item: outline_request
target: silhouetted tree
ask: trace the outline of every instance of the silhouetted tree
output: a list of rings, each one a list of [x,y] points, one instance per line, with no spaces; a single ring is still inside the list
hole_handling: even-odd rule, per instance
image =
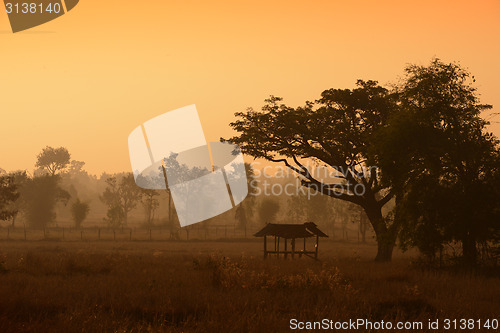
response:
[[[71,175],[75,176],[83,174],[86,174],[86,171],[83,169],[85,165],[85,162],[81,161],[72,160],[69,165],[68,169],[68,173]]]
[[[17,209],[12,209],[12,205],[19,197],[19,192],[17,191],[17,187],[15,183],[15,177],[12,175],[2,175],[0,178],[0,220],[7,220],[13,218],[17,213]]]
[[[19,194],[19,198],[10,204],[10,208],[13,213],[11,218],[12,222],[11,226],[14,227],[18,216],[25,206],[24,194],[26,190],[25,187],[29,178],[25,171],[17,171],[10,174],[13,178],[17,191]]]
[[[117,204],[113,204],[112,206],[109,206],[107,211],[105,220],[108,222],[109,226],[114,228],[122,226],[124,223],[124,212],[122,207]]]
[[[67,149],[63,147],[55,148],[47,146],[42,151],[37,157],[36,167],[46,170],[50,175],[55,175],[59,171],[66,169],[70,161],[71,156]]]
[[[481,116],[481,112],[492,107],[488,105],[481,105],[473,84],[475,80],[470,73],[456,64],[446,64],[435,58],[428,67],[412,65],[406,68],[406,77],[399,89],[400,111],[391,118],[388,126],[383,129],[377,139],[376,163],[383,169],[382,180],[386,186],[391,186],[396,195],[395,221],[403,226],[401,237],[403,247],[416,246],[431,259],[445,242],[458,241],[462,243],[463,255],[466,262],[473,265],[477,258],[477,243],[489,239],[492,229],[498,230],[500,218],[494,207],[499,201],[498,190],[492,181],[495,173],[500,167],[500,162],[497,139],[485,131],[486,122]]]
[[[75,225],[76,229],[81,227],[81,225],[88,215],[90,208],[89,204],[85,202],[82,202],[78,197],[74,202],[71,207],[71,212]]]
[[[142,192],[142,197],[141,202],[144,209],[144,211],[146,215],[146,223],[149,227],[153,224],[154,214],[156,210],[159,206],[159,201],[157,197],[160,195],[158,191],[150,189],[143,189]]]
[[[171,154],[171,155],[163,159],[164,168],[160,167],[158,171],[164,174],[165,179],[169,174],[169,183],[179,184],[188,181],[201,177],[207,174],[211,171],[207,167],[203,167],[200,165],[188,165],[179,161],[178,160],[179,154]],[[178,224],[178,217],[173,216],[175,209],[173,203],[173,197],[169,186],[174,184],[167,184],[169,224],[171,228],[176,229]],[[197,209],[204,210],[204,202],[199,202]],[[195,193],[198,189],[195,187],[189,189]],[[201,225],[202,226],[208,226],[208,222]],[[186,228],[187,234],[189,232]]]
[[[69,193],[64,190],[59,186],[60,176],[56,175],[53,176],[49,174],[31,178],[27,180],[22,194],[24,203],[23,208],[28,224],[32,227],[42,228],[45,227],[54,221],[56,217],[55,208],[56,204],[60,201],[66,204],[70,198]]]
[[[127,174],[118,181],[116,176],[108,178],[106,181],[107,186],[100,198],[108,207],[108,222],[115,227],[128,224],[128,213],[136,207],[142,196],[142,189],[136,185],[133,174]]]
[[[250,109],[246,112],[239,112],[234,115],[239,119],[229,125],[240,134],[226,141],[238,144],[243,152],[258,158],[263,158],[273,162],[283,163],[301,177],[303,186],[317,190],[326,195],[360,205],[365,211],[376,233],[378,244],[376,260],[387,261],[391,259],[399,227],[382,216],[382,207],[394,196],[389,187],[381,185],[377,172],[370,168],[366,162],[370,153],[370,148],[375,132],[385,124],[389,116],[395,109],[395,103],[388,90],[380,86],[374,81],[364,81],[358,80],[356,89],[331,89],[323,92],[320,99],[314,103],[308,102],[302,107],[294,108],[281,104],[282,98],[271,97],[262,108],[262,113]],[[328,166],[339,181],[326,182],[314,177],[304,160]]]

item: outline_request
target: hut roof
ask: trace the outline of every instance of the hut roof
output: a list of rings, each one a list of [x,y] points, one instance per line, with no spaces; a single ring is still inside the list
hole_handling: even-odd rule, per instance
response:
[[[316,235],[320,237],[328,237],[327,235],[317,228],[316,224],[312,222],[308,222],[303,224],[273,224],[269,223],[262,229],[254,235],[255,237],[274,236],[285,238],[306,238],[311,237]]]
[[[309,231],[315,235],[317,235],[321,237],[328,237],[328,235],[321,231],[314,222],[306,222],[304,224]]]

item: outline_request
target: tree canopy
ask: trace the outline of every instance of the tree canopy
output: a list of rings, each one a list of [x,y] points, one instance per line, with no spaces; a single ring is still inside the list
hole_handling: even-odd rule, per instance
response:
[[[487,241],[495,222],[500,220],[500,216],[495,215],[495,207],[500,199],[494,180],[500,166],[498,140],[485,130],[487,123],[481,115],[492,106],[481,104],[474,84],[474,78],[468,71],[456,64],[446,64],[435,58],[429,66],[408,65],[404,82],[397,92],[401,110],[392,116],[388,124],[379,134],[377,139],[375,163],[381,167],[383,184],[392,187],[398,198],[396,217],[403,227],[401,238],[403,246],[417,246],[431,258],[444,242],[457,241],[462,243],[464,257],[469,262],[475,263],[477,241]]]
[[[100,198],[102,202],[108,206],[107,220],[111,226],[115,227],[123,225],[127,225],[128,219],[128,213],[137,206],[142,196],[143,192],[141,188],[136,185],[134,177],[131,173],[127,173],[118,180],[117,177],[109,177],[106,181],[107,186],[104,192]]]
[[[229,125],[240,134],[227,140],[239,145],[243,152],[255,157],[283,163],[300,177],[302,186],[317,190],[324,194],[362,206],[365,210],[375,230],[379,244],[377,260],[386,261],[391,259],[398,227],[382,217],[381,208],[393,197],[390,188],[379,183],[378,172],[368,165],[374,135],[387,121],[396,108],[396,103],[391,92],[374,81],[366,81],[358,80],[354,89],[330,89],[323,92],[320,99],[314,102],[306,102],[304,106],[294,108],[284,105],[281,98],[272,96],[268,99],[260,112],[249,109],[245,112],[239,112],[235,114],[238,119]],[[328,167],[331,176],[329,181],[317,178],[304,160]]]
[[[19,193],[17,187],[15,183],[15,177],[12,175],[1,175],[0,178],[0,220],[7,220],[11,218],[16,214],[17,214],[17,210],[12,208],[11,204],[15,202],[19,197]]]
[[[55,221],[56,216],[55,207],[58,202],[62,202],[66,205],[70,198],[69,193],[60,187],[60,175],[53,176],[48,174],[40,176],[28,178],[23,186],[23,209],[28,223],[31,227],[42,228]]]
[[[35,166],[42,169],[46,170],[50,175],[55,175],[58,171],[66,169],[70,162],[71,155],[67,149],[63,147],[55,148],[47,146],[47,147],[43,149],[41,153],[37,155],[37,161]]]

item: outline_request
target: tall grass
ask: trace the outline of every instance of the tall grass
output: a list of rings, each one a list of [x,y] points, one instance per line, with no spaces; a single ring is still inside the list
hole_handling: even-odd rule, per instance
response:
[[[0,332],[288,332],[291,318],[306,321],[315,321],[323,319],[344,320],[363,318],[374,320],[415,320],[469,318],[478,319],[497,318],[499,313],[500,279],[419,270],[410,265],[408,258],[397,256],[393,263],[378,264],[371,261],[373,247],[348,244],[324,243],[320,254],[321,262],[306,258],[294,260],[261,259],[260,242],[232,243],[203,242],[163,243],[121,243],[117,242],[60,244],[48,242],[9,242],[0,244],[0,315]]]

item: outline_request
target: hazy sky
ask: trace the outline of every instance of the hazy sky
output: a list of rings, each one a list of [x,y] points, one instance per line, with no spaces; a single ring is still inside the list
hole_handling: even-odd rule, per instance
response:
[[[86,170],[95,173],[130,170],[127,142],[128,133],[145,121],[167,111],[190,104],[196,104],[208,140],[214,141],[232,134],[228,125],[233,119],[233,113],[251,106],[258,108],[270,94],[281,96],[292,106],[316,99],[323,90],[330,88],[352,88],[357,78],[377,80],[383,84],[396,80],[407,63],[427,64],[434,55],[446,61],[458,61],[474,74],[484,103],[500,106],[500,1],[400,1],[272,1],[185,1],[152,0],[148,1],[81,0],[79,5],[66,15],[29,31],[12,34],[5,11],[0,4],[0,110],[1,114],[0,149],[0,169],[34,169],[35,156],[46,145],[68,147],[74,159],[86,161]],[[500,136],[500,123],[491,128]]]

